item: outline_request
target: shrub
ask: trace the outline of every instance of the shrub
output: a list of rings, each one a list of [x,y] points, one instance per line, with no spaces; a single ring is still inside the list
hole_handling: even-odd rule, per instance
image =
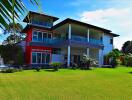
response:
[[[50,64],[56,72],[57,70],[58,72],[58,68],[63,64],[59,62],[54,62],[50,63]]]
[[[38,71],[39,72],[41,68],[42,67],[36,67],[36,69],[35,67],[36,71]]]
[[[7,68],[9,69],[4,69],[0,72],[5,73],[13,73],[19,71],[17,69],[13,68]]]
[[[125,65],[128,66],[132,66],[132,54],[127,54],[129,55],[125,55],[124,62]]]
[[[118,63],[116,59],[112,59],[110,62],[110,64],[114,69],[118,64]]]
[[[94,59],[91,58],[87,55],[83,55],[82,61],[82,65],[81,65],[83,69],[89,69],[91,65],[92,66],[97,65],[98,62]]]

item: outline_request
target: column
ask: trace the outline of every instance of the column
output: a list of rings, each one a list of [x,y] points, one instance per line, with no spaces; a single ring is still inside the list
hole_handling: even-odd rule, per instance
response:
[[[104,56],[103,53],[103,49],[99,49],[99,66],[103,65],[103,60]]]
[[[87,48],[87,54],[89,58],[89,48]]]
[[[87,40],[89,43],[89,29],[87,29]]]
[[[70,67],[70,47],[71,49],[70,44],[68,44],[68,48],[67,59],[67,66]],[[70,41],[71,37],[71,24],[69,24],[68,29],[68,38]]]
[[[89,29],[87,29],[87,40],[89,43]],[[87,54],[89,57],[89,48],[87,48]]]
[[[67,66],[70,67],[70,45],[68,45],[68,51],[67,62]]]

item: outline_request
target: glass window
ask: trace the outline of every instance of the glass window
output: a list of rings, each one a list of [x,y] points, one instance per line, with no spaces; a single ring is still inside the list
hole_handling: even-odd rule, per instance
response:
[[[42,53],[42,63],[45,63],[46,56],[45,53]]]
[[[33,52],[32,55],[32,63],[37,63],[37,58],[36,60],[37,57],[35,56],[37,56],[35,52]]]
[[[51,38],[51,34],[48,34],[48,38]]]
[[[33,41],[37,41],[38,39],[38,35],[36,31],[34,31],[33,34]]]
[[[41,63],[41,53],[37,53],[37,63]]]
[[[43,38],[47,38],[47,33],[43,33]]]
[[[46,63],[47,65],[50,61],[50,54],[46,54]]]
[[[43,40],[42,37],[42,33],[40,32],[38,32],[38,41],[42,41]]]

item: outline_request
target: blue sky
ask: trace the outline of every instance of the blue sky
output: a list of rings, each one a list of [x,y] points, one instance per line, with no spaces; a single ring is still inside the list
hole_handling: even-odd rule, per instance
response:
[[[123,43],[128,40],[132,40],[132,35],[131,31],[132,27],[132,0],[40,0],[41,9],[42,12],[47,14],[56,16],[60,18],[59,22],[60,21],[68,17],[69,18],[71,18],[79,20],[87,23],[92,24],[109,29],[113,31],[115,33],[120,35],[120,37],[116,38],[115,37],[114,45],[115,47],[120,49]],[[25,5],[26,6],[28,10],[39,11],[40,11],[40,9],[36,6],[34,5],[30,5],[32,4],[27,1],[29,0],[23,0]],[[0,43],[4,38],[5,36],[1,35],[3,36],[0,36]],[[21,16],[21,19],[25,18],[23,17],[25,16]],[[22,22],[21,23],[24,25]],[[1,29],[0,32],[1,34]]]

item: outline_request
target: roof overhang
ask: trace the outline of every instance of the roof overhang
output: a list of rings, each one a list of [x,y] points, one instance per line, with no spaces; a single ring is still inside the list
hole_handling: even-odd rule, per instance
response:
[[[96,26],[89,24],[79,21],[72,19],[68,18],[64,20],[57,24],[52,27],[53,30],[62,26],[65,24],[71,23],[80,25],[86,27],[90,28],[94,28],[102,31],[106,33],[115,37],[120,36],[117,34],[111,33],[112,31],[107,29]]]
[[[34,11],[29,11],[25,18],[24,17],[23,22],[29,22],[29,18],[33,15],[39,15],[43,17],[48,17],[53,19],[53,21],[55,21],[59,19],[58,17],[51,16],[43,13],[33,12]]]

